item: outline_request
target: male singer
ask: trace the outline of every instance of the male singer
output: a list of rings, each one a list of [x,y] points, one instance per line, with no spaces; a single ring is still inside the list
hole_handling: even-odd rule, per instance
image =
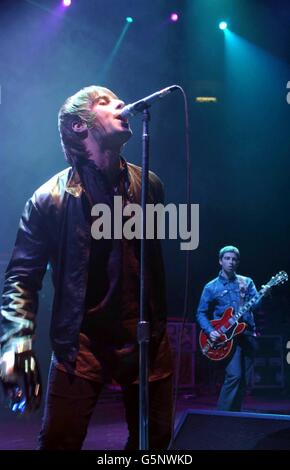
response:
[[[89,422],[106,376],[110,375],[122,388],[129,435],[126,446],[128,450],[138,449],[138,346],[136,333],[139,313],[139,287],[140,241],[109,238],[96,239],[91,236],[91,208],[98,203],[103,203],[113,210],[114,195],[122,196],[123,206],[131,202],[140,203],[141,183],[141,169],[125,161],[120,152],[132,134],[128,120],[120,116],[124,103],[110,90],[95,85],[82,89],[66,100],[59,112],[59,130],[65,157],[70,166],[50,179],[36,191],[26,204],[20,223],[14,250],[6,272],[1,313],[3,334],[1,338],[1,376],[4,387],[10,397],[13,392],[21,398],[23,393],[18,378],[24,376],[27,387],[23,406],[33,409],[40,405],[40,383],[36,360],[32,347],[37,309],[37,298],[48,263],[50,263],[55,291],[50,333],[53,352],[43,422],[39,437],[39,449],[81,449]],[[172,411],[172,362],[166,328],[166,299],[163,260],[158,240],[147,240],[147,286],[146,307],[150,325],[149,418],[149,449],[166,449],[171,437]],[[156,175],[150,171],[148,203],[163,203],[163,185]]]

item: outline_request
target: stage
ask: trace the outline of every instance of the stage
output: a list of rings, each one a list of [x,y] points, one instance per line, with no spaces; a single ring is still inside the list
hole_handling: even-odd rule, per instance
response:
[[[97,406],[91,422],[83,448],[85,450],[122,450],[126,441],[127,431],[124,416],[122,401],[120,395],[114,391],[106,390]],[[7,411],[0,424],[0,450],[32,450],[37,448],[37,435],[39,430],[41,419],[41,415],[36,415],[16,417]],[[290,411],[290,397],[280,393],[273,398],[266,396],[254,396],[248,395],[245,401],[244,411],[249,412],[278,414],[287,415]],[[184,412],[189,409],[204,410],[214,410],[217,397],[213,395],[202,395],[191,394],[190,389],[179,394],[177,402],[177,408],[175,422],[177,426]]]

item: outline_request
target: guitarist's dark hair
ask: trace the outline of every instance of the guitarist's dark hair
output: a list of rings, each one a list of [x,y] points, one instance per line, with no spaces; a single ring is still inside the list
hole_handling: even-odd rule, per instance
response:
[[[240,253],[238,248],[234,246],[229,245],[220,249],[219,254],[219,259],[221,260],[223,258],[224,254],[228,252],[232,252],[236,254],[238,258],[239,261],[240,259]]]

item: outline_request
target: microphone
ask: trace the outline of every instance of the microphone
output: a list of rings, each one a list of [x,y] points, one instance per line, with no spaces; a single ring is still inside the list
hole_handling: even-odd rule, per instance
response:
[[[173,91],[179,88],[179,86],[177,85],[172,85],[156,92],[144,98],[133,103],[129,104],[124,107],[119,115],[122,118],[128,118],[126,117],[130,115],[132,116],[140,112],[141,112],[148,107],[155,101],[162,98]]]

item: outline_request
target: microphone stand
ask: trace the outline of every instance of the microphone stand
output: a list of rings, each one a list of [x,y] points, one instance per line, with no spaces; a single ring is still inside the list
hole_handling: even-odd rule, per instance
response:
[[[146,266],[146,207],[148,191],[149,153],[149,126],[150,116],[147,105],[143,111],[142,154],[142,175],[141,198],[142,217],[141,238],[140,269],[140,319],[138,325],[139,361],[139,450],[148,450],[148,428],[149,404],[148,387],[149,353],[149,337],[150,339],[149,325],[147,318],[146,305],[148,305],[145,298],[146,292],[146,284],[145,280]]]

